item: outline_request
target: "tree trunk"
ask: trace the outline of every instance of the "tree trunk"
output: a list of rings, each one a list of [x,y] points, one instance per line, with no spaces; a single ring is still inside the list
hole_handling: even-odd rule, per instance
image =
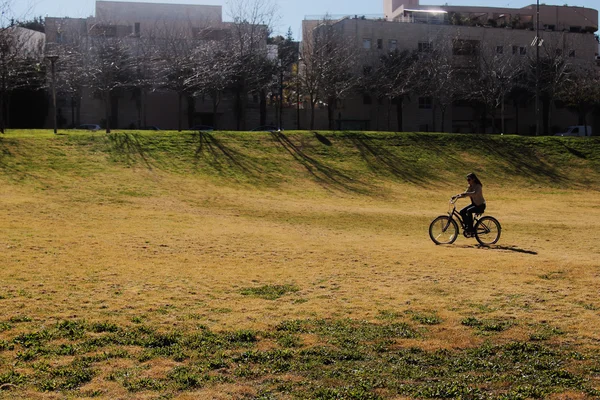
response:
[[[213,128],[216,129],[217,127],[217,113],[218,107],[220,103],[221,98],[218,92],[216,92],[211,95],[212,99],[213,107]]]
[[[334,121],[335,115],[334,117],[335,111],[335,99],[329,97],[327,109],[328,107],[328,129],[330,130],[334,130]]]
[[[182,128],[182,99],[183,95],[180,93],[178,93],[178,131],[181,132]]]
[[[549,129],[550,108],[550,104],[551,104],[550,100],[548,97],[544,97],[542,100],[543,126],[543,130],[542,128],[543,135],[548,135]]]
[[[110,122],[111,117],[110,113],[111,109],[111,104],[110,100],[111,96],[110,95],[110,91],[105,91],[104,98],[105,96],[105,114],[106,132],[107,134],[111,133],[111,120]]]
[[[75,108],[76,110],[75,97],[73,96],[71,96],[71,116],[72,120],[71,124],[74,129],[77,125],[76,126],[75,115]]]
[[[192,127],[195,123],[194,119],[195,111],[195,98],[192,96],[187,96],[187,100],[188,120],[188,128]]]
[[[0,99],[0,131],[3,135],[5,132],[5,106],[6,84],[6,78],[4,70],[5,67],[3,67],[2,76],[1,88]]]
[[[260,98],[259,102],[260,101],[259,105],[260,109],[260,120],[259,125],[263,126],[267,124],[266,119],[267,121],[267,100],[266,91],[263,89],[261,89],[259,94]]]
[[[515,134],[519,134],[519,105],[518,100],[515,100],[514,102],[515,114]]]
[[[504,99],[504,95],[502,95],[501,112],[501,132],[502,134],[505,133],[505,108]]]
[[[310,126],[310,130],[314,130],[315,114],[315,99],[314,101],[312,94],[310,97],[311,111]]]
[[[404,131],[403,124],[403,96],[400,96],[396,98],[396,107],[397,121],[398,127],[397,125],[398,132],[402,132]]]
[[[445,118],[446,110],[447,106],[443,105],[439,108],[441,108],[441,132],[445,132]]]
[[[241,93],[240,104],[240,126],[241,130],[247,130],[246,113],[247,109],[248,93],[245,87],[244,87]]]

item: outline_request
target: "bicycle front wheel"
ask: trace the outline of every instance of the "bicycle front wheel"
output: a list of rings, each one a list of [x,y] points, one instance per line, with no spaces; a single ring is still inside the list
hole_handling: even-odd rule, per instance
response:
[[[447,216],[440,216],[433,220],[429,227],[429,234],[432,241],[437,244],[451,244],[457,239],[458,235],[458,227],[455,221]]]
[[[500,237],[501,233],[501,225],[495,218],[488,216],[481,218],[477,223],[475,227],[475,236],[477,241],[482,245],[489,245],[497,243]]]

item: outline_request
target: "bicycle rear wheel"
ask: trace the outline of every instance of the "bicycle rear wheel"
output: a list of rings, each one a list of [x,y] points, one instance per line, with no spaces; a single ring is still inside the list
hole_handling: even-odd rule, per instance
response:
[[[489,245],[497,243],[500,237],[501,233],[501,226],[499,222],[494,218],[490,216],[487,216],[480,218],[475,227],[475,237],[478,242],[482,245]]]
[[[437,244],[451,244],[457,239],[458,235],[458,227],[455,221],[447,216],[439,216],[432,221],[429,227],[429,234],[432,241]]]

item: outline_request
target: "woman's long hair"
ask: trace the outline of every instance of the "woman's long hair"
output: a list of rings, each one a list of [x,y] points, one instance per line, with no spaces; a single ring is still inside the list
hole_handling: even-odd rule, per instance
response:
[[[469,173],[466,177],[472,179],[474,183],[478,184],[482,186],[484,186],[483,185],[479,179],[475,174],[476,173]]]

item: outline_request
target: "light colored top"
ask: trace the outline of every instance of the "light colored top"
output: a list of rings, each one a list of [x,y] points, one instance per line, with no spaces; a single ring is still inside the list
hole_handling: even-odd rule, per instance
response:
[[[460,193],[459,197],[470,197],[473,204],[479,206],[485,203],[485,200],[483,196],[482,185],[473,183],[461,194]]]

